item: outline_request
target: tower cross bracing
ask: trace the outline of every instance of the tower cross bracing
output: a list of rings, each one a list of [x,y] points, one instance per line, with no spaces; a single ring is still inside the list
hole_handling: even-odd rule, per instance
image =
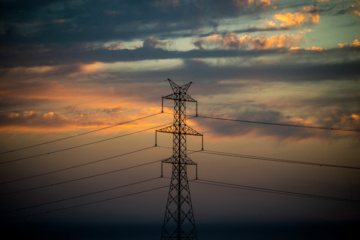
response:
[[[163,105],[163,99],[174,100],[174,117],[172,125],[156,130],[156,132],[171,133],[173,134],[173,155],[161,162],[172,164],[172,172],[169,190],[162,230],[161,239],[197,239],[197,235],[192,205],[189,185],[187,173],[187,165],[198,165],[187,156],[186,135],[204,136],[185,124],[186,122],[186,102],[196,102],[196,115],[197,113],[197,101],[187,94],[187,92],[192,82],[190,82],[182,86],[177,85],[176,83],[169,79],[168,80],[173,91],[173,93],[163,97],[162,98],[162,107]]]

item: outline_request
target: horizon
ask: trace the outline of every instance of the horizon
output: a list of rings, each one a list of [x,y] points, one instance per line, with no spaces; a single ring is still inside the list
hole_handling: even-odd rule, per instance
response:
[[[162,179],[160,161],[172,156],[173,140],[171,134],[157,134],[155,147],[155,131],[173,122],[174,101],[164,100],[162,113],[162,97],[173,93],[167,78],[180,86],[192,82],[187,92],[199,105],[188,102],[186,112],[187,124],[205,137],[187,136],[187,155],[198,165],[187,167],[193,211],[199,239],[340,239],[352,239],[360,222],[360,137],[360,34],[360,0],[307,0],[303,1],[261,0],[187,0],[111,1],[107,0],[35,1],[1,1],[0,50],[0,185],[2,230],[17,235],[20,239],[35,235],[39,239],[160,239],[170,183],[171,164],[164,164]]]

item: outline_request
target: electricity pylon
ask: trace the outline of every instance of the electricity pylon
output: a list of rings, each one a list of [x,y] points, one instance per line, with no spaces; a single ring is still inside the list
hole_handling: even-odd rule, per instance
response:
[[[196,102],[196,117],[197,115],[197,101],[187,94],[187,92],[192,82],[190,82],[182,86],[179,86],[171,80],[169,78],[168,80],[173,91],[173,93],[162,97],[162,113],[163,111],[163,99],[169,99],[174,101],[174,117],[173,124],[158,130],[156,130],[155,135],[156,140],[155,145],[157,145],[157,132],[169,133],[173,133],[173,155],[170,157],[162,161],[161,167],[163,163],[168,163],[172,164],[172,173],[167,202],[162,230],[161,240],[170,239],[197,239],[197,235],[194,218],[187,173],[187,165],[193,165],[197,166],[198,165],[187,156],[186,135],[204,136],[186,125],[186,102]],[[161,171],[161,176],[163,175]]]

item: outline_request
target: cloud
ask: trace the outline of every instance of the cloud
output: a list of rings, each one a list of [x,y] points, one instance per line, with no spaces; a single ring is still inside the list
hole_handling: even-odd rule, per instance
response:
[[[360,16],[360,2],[359,0],[355,0],[355,3],[351,5],[351,7],[352,13],[358,16]],[[356,2],[356,6],[355,4]]]
[[[330,137],[335,138],[340,136],[330,136],[331,132],[324,133],[319,135],[318,131],[305,128],[270,126],[265,124],[245,123],[242,124],[223,121],[201,119],[201,127],[205,128],[205,131],[212,135],[217,139],[224,139],[239,138],[249,136],[255,136],[272,137],[278,140],[297,141],[316,138],[327,140]],[[239,119],[249,121],[287,124],[291,125],[316,126],[332,128],[330,127],[346,129],[360,129],[360,124],[359,115],[346,113],[337,109],[331,109],[322,112],[317,116],[311,115],[311,120],[309,120],[310,116],[306,118],[287,116],[282,113],[282,110],[278,111],[267,109],[265,106],[263,110],[256,109],[241,111],[235,116],[216,115],[215,117],[220,117],[232,119]],[[354,135],[350,132],[342,132],[350,137]],[[323,117],[326,121],[321,120]]]
[[[187,51],[177,51],[169,49],[171,45],[170,42],[162,41],[160,45],[156,42],[152,43],[144,43],[150,45],[147,47],[139,47],[135,49],[121,49],[111,50],[106,48],[86,49],[80,47],[60,50],[50,50],[42,53],[34,52],[12,55],[5,58],[0,58],[0,63],[3,68],[15,68],[21,66],[27,68],[17,68],[23,71],[26,69],[28,71],[27,67],[46,66],[58,66],[53,68],[55,71],[48,71],[49,75],[58,71],[62,71],[70,73],[75,72],[79,72],[82,67],[84,70],[84,64],[105,63],[111,63],[123,61],[137,61],[155,59],[176,59],[220,57],[250,56],[274,54],[275,53],[271,49],[262,51],[261,53],[257,51],[250,52],[237,50],[237,51],[226,49],[220,49],[208,51],[201,51],[196,49]],[[166,50],[162,49],[166,46]],[[97,66],[101,68],[101,64]],[[194,43],[196,46],[197,42]]]
[[[165,50],[171,45],[171,41],[170,40],[164,41],[162,41],[158,39],[153,36],[149,36],[151,37],[146,38],[143,43],[143,48],[161,48]]]
[[[356,0],[352,0],[354,1],[349,1],[349,5],[339,5],[342,6],[338,8],[337,13],[338,15],[342,15],[348,13],[354,14],[356,16],[360,16],[360,1]]]
[[[179,5],[179,0],[159,0],[157,1],[151,2],[150,5],[157,8],[161,7],[163,8],[171,6],[172,7],[178,7]]]
[[[213,34],[205,38],[201,38],[194,42],[195,46],[202,49],[206,46],[216,46],[228,48],[239,49],[254,49],[259,50],[281,48],[289,48],[294,46],[302,40],[302,35],[286,34],[276,35],[269,37],[262,37],[253,38],[249,35],[239,36],[234,33],[228,33],[223,35]]]
[[[251,5],[249,6],[253,5],[262,7],[266,7],[271,5],[271,0],[234,0],[235,4],[238,6]]]
[[[61,132],[74,131],[79,131],[79,128],[98,128],[113,125],[122,122],[152,114],[159,113],[159,108],[144,108],[140,111],[133,111],[132,109],[136,104],[124,106],[126,105],[123,101],[121,105],[113,108],[101,106],[97,108],[96,104],[92,106],[88,104],[86,109],[82,108],[74,108],[69,111],[64,111],[60,112],[56,111],[32,110],[13,111],[0,111],[0,131],[24,132],[31,131],[50,132],[63,131]],[[141,122],[136,122],[126,125],[122,125],[120,131],[126,129],[137,127],[153,126],[154,122],[148,121],[143,121]],[[28,105],[23,105],[28,107]]]
[[[30,4],[26,1],[21,0],[14,2],[7,1],[1,3],[1,19],[4,24],[0,26],[0,41],[8,43],[10,47],[19,44],[33,44],[41,42],[45,45],[92,42],[108,42],[114,40],[131,41],[137,39],[143,39],[149,36],[160,36],[164,37],[171,36],[176,32],[189,30],[195,32],[202,28],[213,28],[218,26],[219,21],[225,18],[241,16],[245,14],[263,11],[263,8],[252,9],[248,8],[248,4],[239,6],[234,0],[225,0],[221,1],[207,0],[188,1],[166,0],[146,1],[140,4],[136,1],[126,0],[120,2],[91,0],[87,2],[79,1],[38,1],[34,4]],[[268,1],[258,0],[256,5],[266,5]]]
[[[354,61],[350,61],[328,62],[324,60],[330,57],[321,54],[319,57],[324,61],[313,63],[305,59],[313,59],[314,51],[305,51],[301,54],[305,56],[304,61],[298,62],[292,58],[285,51],[286,60],[281,61],[281,64],[269,61],[269,62],[256,61],[256,59],[246,58],[242,61],[237,62],[229,59],[229,64],[225,65],[217,64],[212,64],[205,62],[194,61],[187,59],[182,67],[165,70],[136,72],[132,73],[132,77],[144,82],[151,76],[152,79],[160,79],[166,76],[170,76],[176,79],[195,79],[200,83],[215,83],[221,80],[232,79],[245,79],[249,81],[282,81],[303,83],[310,82],[319,82],[329,80],[335,80],[340,81],[343,79],[359,79],[360,75],[360,69],[358,68],[360,60]],[[297,59],[298,56],[294,55],[294,59]]]
[[[3,131],[9,130],[13,130],[17,128],[21,131],[31,131],[37,129],[42,129],[46,132],[46,129],[58,129],[60,130],[67,126],[71,124],[68,118],[61,114],[56,113],[52,112],[44,112],[34,111],[30,110],[30,111],[6,112],[0,112],[0,129]]]
[[[347,47],[352,48],[360,48],[360,43],[358,39],[356,39],[352,42],[354,43],[340,43],[337,45],[341,48]]]
[[[303,6],[302,10],[291,13],[289,12],[281,14],[276,14],[272,17],[276,20],[279,21],[281,26],[284,27],[298,27],[303,24],[306,24],[319,23],[320,17],[319,13],[319,9],[317,6],[311,5],[309,6]]]
[[[213,100],[207,96],[206,98],[209,102],[207,106],[203,107],[200,115],[260,122],[291,124],[296,125],[315,126],[331,128],[354,129],[360,130],[360,113],[356,106],[360,96],[356,96],[356,92],[340,93],[335,94],[330,90],[329,92],[325,91],[312,92],[311,88],[315,88],[322,86],[313,83],[301,92],[293,91],[290,86],[286,84],[279,88],[269,85],[267,87],[263,85],[266,90],[262,91],[249,91],[246,89],[251,89],[251,81],[241,81],[240,77],[237,81],[234,79],[230,85],[232,97],[227,101],[223,99],[219,100]],[[277,139],[296,141],[313,138],[318,138],[323,139],[340,137],[336,134],[334,135],[329,131],[318,130],[303,128],[273,126],[261,124],[201,119],[201,122],[195,121],[199,125],[195,128],[205,127],[204,131],[214,136],[218,139],[226,139],[246,137],[249,135],[254,136],[258,136],[273,137]],[[343,136],[354,137],[358,133],[346,132],[337,132]],[[327,85],[331,85],[335,88],[334,82],[328,82]],[[245,100],[249,95],[254,101]],[[303,94],[308,90],[306,98]],[[239,86],[235,82],[240,82]],[[291,92],[286,94],[287,90]]]
[[[295,141],[300,141],[312,138],[317,134],[307,129],[302,129],[290,127],[278,127],[261,124],[247,123],[234,123],[226,121],[222,121],[206,119],[201,119],[201,128],[205,128],[206,133],[211,135],[211,139],[216,140],[239,138],[251,136],[255,136],[270,137],[278,140]],[[290,117],[284,116],[282,112],[269,109],[264,106],[258,105],[251,109],[239,110],[236,116],[218,115],[214,116],[233,119],[239,119],[258,122],[280,123],[289,124],[300,124],[307,121],[300,119],[294,119]],[[193,126],[199,128],[200,126]]]
[[[256,4],[256,5],[265,7],[266,6],[270,6],[271,4],[271,0],[249,0],[249,4]]]
[[[0,128],[3,131],[16,131],[20,132],[29,131],[70,131],[79,127],[84,128],[98,127],[102,126],[106,126],[108,123],[98,117],[96,119],[94,115],[86,114],[80,114],[66,115],[59,113],[55,112],[37,111],[29,110],[31,111],[5,112],[1,112],[0,117],[1,121]]]
[[[310,48],[304,48],[296,47],[292,47],[289,49],[290,53],[293,52],[307,51],[318,52],[323,52],[328,50],[325,48],[313,46]]]
[[[73,102],[87,102],[110,93],[105,90],[114,87],[114,93],[123,104],[138,107],[140,100],[136,100],[140,95],[150,103],[156,103],[156,95],[151,95],[147,84],[145,89],[135,91],[131,83],[144,84],[169,77],[177,79],[195,79],[200,83],[216,83],[223,80],[244,79],[251,81],[280,81],[298,82],[351,79],[359,80],[358,57],[352,53],[358,49],[358,41],[339,44],[340,48],[332,49],[325,49],[318,45],[308,48],[301,46],[306,39],[304,34],[299,31],[294,34],[284,32],[308,24],[319,24],[321,10],[316,6],[304,6],[303,2],[294,2],[276,5],[279,1],[261,0],[226,0],[222,1],[210,0],[186,1],[166,0],[146,1],[142,4],[127,0],[121,2],[111,1],[37,1],[33,5],[25,0],[1,2],[0,48],[1,110],[9,114],[7,118],[18,116],[24,119],[32,117],[60,120],[61,115],[68,117],[65,113],[52,108],[62,102],[66,107]],[[114,117],[119,113],[116,109],[123,107],[110,100],[105,107],[98,104],[86,104],[87,114],[104,116],[109,114]],[[172,44],[177,40],[190,42],[192,37],[195,48],[187,51],[175,51]],[[224,85],[206,89],[208,93],[226,93],[230,90]],[[78,114],[86,114],[77,106],[66,110]],[[254,26],[246,24],[258,23],[260,17],[267,26]],[[274,14],[274,5],[284,9],[278,14]],[[136,105],[120,97],[122,95],[129,97]],[[34,111],[33,115],[26,116],[25,111]],[[244,24],[237,24],[243,19],[247,19]],[[248,112],[249,117],[257,114]],[[290,10],[289,6],[300,11]],[[286,114],[279,111],[281,117]],[[223,33],[224,28],[230,31]]]

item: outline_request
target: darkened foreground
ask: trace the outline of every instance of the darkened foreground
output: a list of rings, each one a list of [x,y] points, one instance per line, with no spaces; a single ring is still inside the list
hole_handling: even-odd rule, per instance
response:
[[[266,223],[223,223],[197,224],[198,235],[199,239],[209,240],[228,239],[226,240],[239,239],[253,240],[268,239],[290,239],[294,240],[309,239],[324,239],[328,240],[349,239],[359,239],[360,234],[357,228],[360,226],[360,221],[358,222],[329,222],[331,223],[318,222]],[[10,239],[40,239],[38,240],[47,239],[72,239],[77,240],[81,239],[94,240],[127,239],[131,240],[146,239],[160,239],[161,231],[161,224],[136,224],[122,225],[100,224],[71,224],[65,223],[31,224],[25,225],[19,225],[13,224],[10,226],[5,227],[5,233],[2,229],[3,234],[7,233]]]

